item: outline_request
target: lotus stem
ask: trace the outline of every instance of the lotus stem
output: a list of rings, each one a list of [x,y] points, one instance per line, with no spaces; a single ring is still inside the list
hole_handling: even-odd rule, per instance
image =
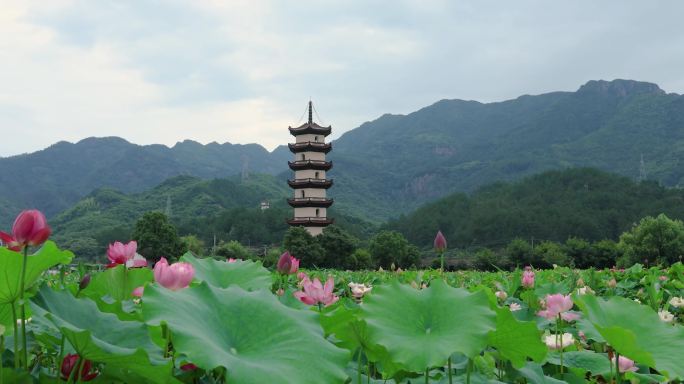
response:
[[[18,370],[20,366],[20,361],[18,351],[18,336],[17,321],[18,321],[16,312],[15,303],[16,302],[12,302],[11,304],[12,316],[13,320],[14,340],[14,357],[15,369]]]
[[[556,344],[560,346],[560,371],[561,377],[563,374],[563,336],[561,332],[560,331],[560,327],[561,317],[559,313],[557,320],[556,321],[556,333],[559,340],[560,341]]]
[[[20,299],[21,319],[22,342],[23,360],[24,368],[28,369],[28,353],[27,349],[26,326],[26,315],[24,298],[25,280],[26,271],[27,267],[28,251],[28,246],[25,246],[23,252],[23,260],[21,277],[20,284],[20,293],[19,301]]]
[[[0,357],[0,384],[3,384],[4,382],[3,365],[2,358]],[[4,351],[4,335],[2,334],[0,334],[0,356],[1,356]]]
[[[467,365],[466,378],[466,384],[470,384],[470,380],[472,367],[472,360],[469,358]]]
[[[429,382],[429,368],[426,368],[425,373],[425,384],[428,384]]]
[[[621,377],[619,367],[619,354],[616,350],[615,352],[615,380],[617,384],[621,383]]]
[[[362,380],[361,375],[361,365],[362,349],[363,351],[362,347],[359,347],[358,355],[357,360],[357,383],[360,384],[361,384]]]
[[[58,373],[59,375],[59,372],[63,363],[64,357],[65,337],[66,336],[62,335],[60,345],[60,351],[57,368]]]
[[[449,384],[453,384],[452,371],[452,361],[450,356],[447,363],[448,373]]]

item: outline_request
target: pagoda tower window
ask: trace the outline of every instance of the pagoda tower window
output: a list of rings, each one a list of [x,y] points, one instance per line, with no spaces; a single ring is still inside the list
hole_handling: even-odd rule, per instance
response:
[[[306,158],[305,154],[302,154],[301,156],[302,160],[306,160]]]
[[[301,190],[301,197],[304,198],[305,198],[305,191],[303,190]]]
[[[317,218],[318,217],[320,216],[320,210],[318,208],[315,210],[315,214]]]
[[[315,179],[319,179],[319,172],[315,172]]]

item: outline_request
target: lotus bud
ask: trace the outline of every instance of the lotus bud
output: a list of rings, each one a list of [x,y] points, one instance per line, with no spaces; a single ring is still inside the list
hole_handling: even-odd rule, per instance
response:
[[[89,274],[85,274],[81,280],[79,284],[79,290],[84,290],[90,283],[91,279],[91,275]]]
[[[436,252],[441,253],[445,251],[447,247],[447,243],[446,239],[442,233],[441,231],[438,231],[434,240],[434,247]]]

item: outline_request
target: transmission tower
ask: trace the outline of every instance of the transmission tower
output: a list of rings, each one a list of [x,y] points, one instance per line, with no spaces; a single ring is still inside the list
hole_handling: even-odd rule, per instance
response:
[[[643,154],[641,154],[640,164],[639,173],[639,180],[637,181],[641,182],[645,181],[647,177],[645,163]]]

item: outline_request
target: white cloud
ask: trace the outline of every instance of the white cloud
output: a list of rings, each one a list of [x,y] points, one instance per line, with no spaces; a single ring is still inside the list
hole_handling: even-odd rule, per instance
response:
[[[183,139],[243,143],[257,142],[271,148],[289,141],[286,126],[295,125],[309,97],[313,98],[325,123],[333,124],[334,136],[385,113],[407,113],[445,97],[491,101],[555,90],[573,90],[589,79],[631,78],[656,82],[668,91],[683,92],[684,82],[679,73],[684,64],[684,37],[680,24],[684,3],[669,1],[654,4],[632,1],[550,3],[530,0],[512,3],[431,1],[208,1],[37,1],[5,1],[0,16],[0,156],[39,149],[59,140],[78,140],[88,136],[118,135],[140,144],[159,143],[170,145]]]

